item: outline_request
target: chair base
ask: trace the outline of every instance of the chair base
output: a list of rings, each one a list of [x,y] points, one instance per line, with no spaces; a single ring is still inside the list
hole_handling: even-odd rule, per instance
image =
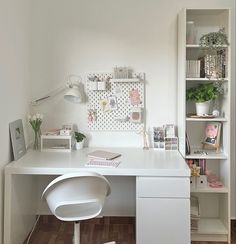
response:
[[[76,244],[80,244],[80,222],[74,222],[74,238],[73,243]]]
[[[80,222],[74,222],[74,235],[73,244],[80,244]],[[116,242],[114,241],[109,242],[103,243],[106,244],[116,244]]]

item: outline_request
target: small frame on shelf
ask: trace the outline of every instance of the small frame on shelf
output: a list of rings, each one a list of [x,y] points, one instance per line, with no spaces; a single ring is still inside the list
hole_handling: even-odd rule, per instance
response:
[[[203,148],[211,148],[216,149],[217,153],[219,151],[220,147],[220,139],[221,127],[221,123],[219,122],[208,122],[205,129],[205,138],[203,142]]]

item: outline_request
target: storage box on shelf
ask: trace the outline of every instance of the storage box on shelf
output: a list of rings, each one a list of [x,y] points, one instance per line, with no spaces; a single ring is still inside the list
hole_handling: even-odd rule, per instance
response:
[[[69,136],[63,135],[42,135],[41,138],[41,151],[46,151],[51,152],[49,151],[58,152],[71,152],[72,141],[72,137],[70,134]]]
[[[191,178],[191,195],[198,198],[201,211],[201,216],[197,223],[198,228],[192,232],[192,241],[225,241],[230,243],[230,108],[231,80],[230,63],[231,47],[223,44],[224,52],[221,56],[207,56],[211,50],[206,48],[204,50],[200,47],[199,42],[201,36],[211,32],[216,32],[223,27],[230,43],[230,31],[229,27],[230,19],[229,9],[183,9],[179,15],[178,42],[178,115],[179,149],[182,155],[187,159],[205,159],[208,170],[217,176],[223,187],[215,188],[209,186],[209,182],[203,185],[201,183],[201,179],[196,177]],[[195,103],[186,100],[186,90],[199,84],[211,83],[213,82],[221,82],[225,94],[221,98],[218,104],[212,104],[210,108],[209,116],[196,117]],[[204,148],[202,143],[205,139],[205,130],[208,123],[220,123],[219,148],[210,147],[209,149]],[[215,58],[219,57],[218,67],[216,71],[212,70],[209,76],[209,67],[204,64],[210,58]],[[191,33],[195,34],[194,38],[187,39],[187,22],[193,22],[195,30]],[[191,151],[189,155],[186,152],[186,132]],[[219,116],[211,116],[215,105],[219,111]],[[195,42],[188,43],[189,40],[195,40]],[[189,60],[194,60],[190,65]],[[187,71],[186,62],[189,66]]]

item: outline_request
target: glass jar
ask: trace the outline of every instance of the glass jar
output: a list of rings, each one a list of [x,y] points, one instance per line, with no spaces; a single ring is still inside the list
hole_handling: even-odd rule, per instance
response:
[[[187,21],[186,28],[186,44],[196,44],[196,33],[194,21]]]

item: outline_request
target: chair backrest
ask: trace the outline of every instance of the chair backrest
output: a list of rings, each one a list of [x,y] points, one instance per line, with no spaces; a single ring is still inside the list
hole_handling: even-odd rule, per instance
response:
[[[78,172],[76,173],[71,173],[60,176],[53,180],[45,189],[42,195],[46,200],[51,211],[58,219],[66,221],[76,221],[93,218],[99,215],[101,211],[106,197],[110,194],[111,190],[110,185],[106,178],[99,174],[91,172]]]

